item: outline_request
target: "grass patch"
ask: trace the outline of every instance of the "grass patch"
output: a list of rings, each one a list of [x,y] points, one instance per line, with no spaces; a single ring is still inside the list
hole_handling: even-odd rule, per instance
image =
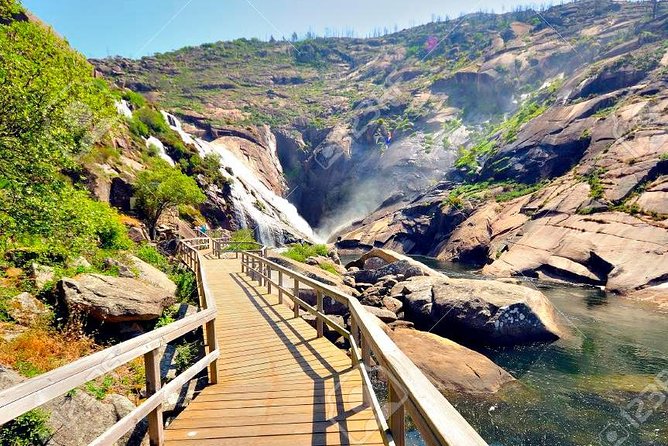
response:
[[[301,263],[305,263],[307,258],[315,256],[327,256],[329,252],[327,246],[323,244],[317,244],[313,245],[304,243],[302,244],[295,244],[289,247],[287,251],[283,253],[283,256],[299,262]]]
[[[253,229],[241,229],[232,233],[229,241],[235,242],[235,244],[226,249],[231,251],[242,250],[254,250],[258,249],[254,235]]]
[[[169,273],[171,271],[171,267],[167,258],[162,255],[154,246],[146,244],[142,244],[137,248],[135,253],[137,257],[144,261],[161,270],[161,271]]]
[[[319,265],[321,269],[335,275],[340,276],[341,274],[335,267],[332,263],[322,263]]]
[[[495,200],[498,202],[507,202],[519,197],[534,193],[539,190],[543,187],[545,183],[539,183],[531,185],[527,184],[519,183],[508,183],[504,185],[504,192],[495,196]]]
[[[35,327],[28,330],[12,340],[0,343],[0,364],[14,369],[24,376],[33,377],[67,364],[94,351],[94,344],[90,339],[81,336],[67,335],[50,328]]]
[[[101,382],[93,381],[86,383],[85,387],[88,392],[98,400],[103,400],[107,395],[112,386],[114,381],[111,376],[108,375],[103,378]]]
[[[602,198],[604,194],[604,190],[603,186],[601,182],[600,176],[603,172],[599,169],[598,169],[593,172],[587,176],[587,182],[590,187],[590,192],[589,194],[591,198],[598,199]]]

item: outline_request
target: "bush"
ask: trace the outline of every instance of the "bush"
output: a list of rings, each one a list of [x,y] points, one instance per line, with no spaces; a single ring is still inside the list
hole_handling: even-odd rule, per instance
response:
[[[603,173],[599,170],[596,170],[587,177],[587,181],[590,187],[590,197],[596,199],[601,199],[604,195],[604,189],[600,179],[600,174]]]
[[[5,424],[0,427],[0,445],[5,446],[31,446],[46,445],[53,432],[47,423],[50,417],[48,413],[40,409],[35,409],[24,414]]]
[[[228,249],[232,250],[254,250],[258,248],[254,235],[253,229],[241,229],[232,233],[230,240],[240,244],[235,244]]]
[[[164,272],[168,273],[171,269],[170,265],[168,261],[154,246],[146,244],[142,244],[137,248],[135,253],[137,257],[146,262],[150,264]]]
[[[339,275],[340,276],[341,274],[335,267],[332,263],[322,263],[319,265],[321,269],[335,275]]]
[[[195,274],[188,269],[179,268],[170,276],[171,280],[175,282],[177,286],[177,290],[176,295],[179,302],[197,306],[199,304],[199,300],[197,284]]]
[[[309,257],[318,256],[327,256],[329,252],[327,246],[323,244],[319,244],[313,245],[304,243],[302,244],[297,244],[290,246],[288,250],[282,254],[283,256],[299,262],[304,263]]]
[[[184,343],[176,347],[176,356],[174,360],[174,364],[177,374],[181,374],[194,364],[199,357],[202,346],[200,341],[189,343]]]
[[[140,120],[133,116],[133,118],[127,120],[128,127],[131,133],[139,137],[149,138],[150,134],[149,127]]]
[[[79,337],[69,336],[50,328],[41,328],[37,327],[28,330],[7,342],[0,344],[0,365],[11,367],[26,377],[33,377],[64,365],[91,353],[93,345],[90,339]]]
[[[171,130],[163,115],[158,111],[145,106],[133,112],[133,117],[137,119],[145,125],[148,129],[156,134],[168,133]]]
[[[122,98],[132,104],[134,108],[138,109],[144,107],[146,104],[146,99],[139,93],[129,90],[125,90],[122,95]]]
[[[495,197],[497,202],[504,202],[512,200],[519,197],[533,193],[537,191],[543,187],[544,183],[541,183],[530,185],[519,183],[509,183],[503,187],[505,191]]]

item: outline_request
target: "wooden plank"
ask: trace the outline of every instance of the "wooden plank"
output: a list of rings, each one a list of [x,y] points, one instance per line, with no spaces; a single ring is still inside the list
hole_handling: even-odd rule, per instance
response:
[[[373,414],[370,410],[366,410],[352,414],[346,413],[329,416],[323,413],[314,412],[313,418],[309,418],[300,413],[286,414],[280,414],[280,417],[276,417],[249,415],[231,416],[228,411],[215,410],[206,412],[202,411],[189,413],[188,416],[181,416],[174,421],[169,427],[171,429],[200,429],[209,426],[227,427],[244,426],[252,425],[256,426],[265,424],[272,425],[284,424],[289,425],[303,423],[321,422],[330,423],[341,421],[362,421],[366,422],[371,421],[375,422],[375,418]],[[193,414],[200,414],[199,418]]]
[[[170,440],[169,443],[178,446],[237,446],[241,445],[252,446],[351,446],[355,445],[378,446],[384,445],[379,433],[377,438],[357,440],[355,437],[342,439],[340,434],[334,433],[330,434],[309,434],[255,437],[233,438],[199,439],[194,438],[185,440]]]
[[[266,424],[218,427],[207,426],[184,429],[171,428],[167,436],[170,440],[187,440],[193,438],[201,439],[214,438],[218,439],[231,438],[265,436],[277,436],[293,434],[313,434],[344,433],[362,439],[367,436],[376,438],[381,435],[377,432],[375,420],[358,421],[344,420],[333,423],[321,422],[313,422],[289,424]],[[371,433],[372,429],[376,429],[376,432]]]
[[[366,411],[372,412],[368,407],[359,405],[345,409],[336,405],[299,405],[282,407],[278,406],[233,408],[219,409],[210,404],[206,406],[198,406],[196,402],[192,402],[185,411],[180,414],[177,419],[186,418],[197,418],[201,417],[214,416],[213,414],[220,414],[222,418],[233,417],[251,417],[269,419],[276,422],[284,416],[289,416],[298,414],[305,419],[312,419],[316,417],[321,417],[332,418],[341,415],[349,415]]]

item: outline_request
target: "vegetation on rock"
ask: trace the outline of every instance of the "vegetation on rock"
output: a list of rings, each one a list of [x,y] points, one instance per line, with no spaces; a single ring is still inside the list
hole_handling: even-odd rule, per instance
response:
[[[157,223],[165,210],[182,205],[192,205],[204,202],[205,197],[193,179],[182,173],[177,169],[171,167],[160,160],[156,160],[149,168],[139,173],[135,185],[135,195],[141,208],[146,216],[146,222],[152,237],[155,238]]]

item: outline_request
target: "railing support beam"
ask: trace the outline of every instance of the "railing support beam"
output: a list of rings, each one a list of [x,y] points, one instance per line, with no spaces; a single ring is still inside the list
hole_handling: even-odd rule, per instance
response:
[[[283,273],[280,269],[278,272],[278,295],[279,303],[282,304],[283,302]]]
[[[297,279],[293,278],[294,282],[293,297],[294,295],[295,299],[293,299],[293,309],[294,317],[297,318],[299,317],[299,305],[297,300],[299,297],[299,282]]]
[[[317,305],[317,310],[319,314],[317,316],[316,321],[317,337],[323,337],[324,333],[324,323],[323,319],[324,309],[324,304],[323,293],[319,290],[316,291]]]
[[[395,385],[390,381],[388,384],[389,422],[390,431],[391,431],[395,446],[405,446],[405,407],[402,401],[404,397],[398,391]]]
[[[161,389],[160,366],[160,361],[159,352],[157,349],[149,352],[144,355],[144,360],[145,368],[147,396],[149,397]],[[162,446],[164,442],[163,413],[161,404],[155,409],[149,413],[148,417],[149,431],[149,440],[151,446]]]

